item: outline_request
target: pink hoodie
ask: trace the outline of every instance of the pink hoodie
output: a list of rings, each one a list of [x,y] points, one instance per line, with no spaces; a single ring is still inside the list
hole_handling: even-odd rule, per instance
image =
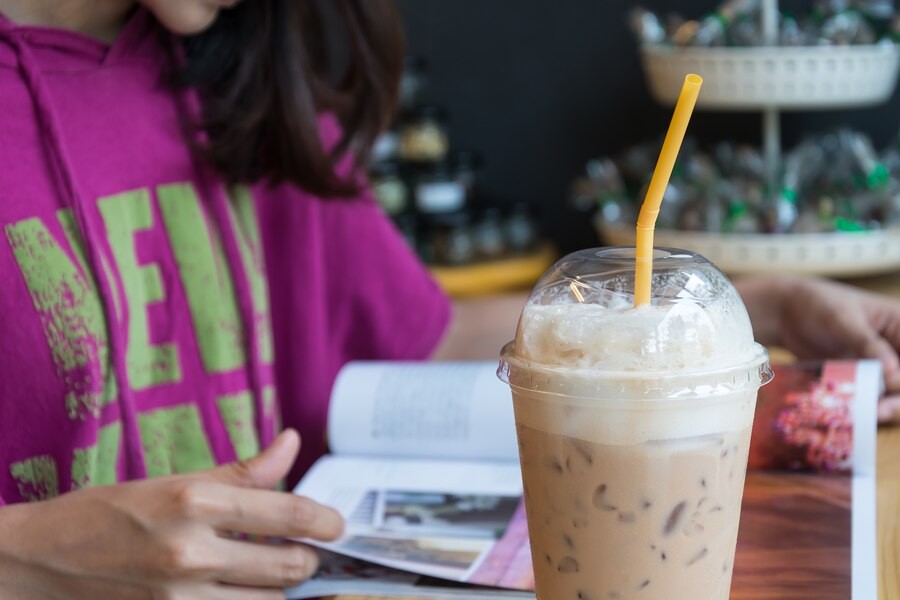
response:
[[[294,477],[323,451],[328,396],[337,370],[350,359],[424,359],[435,345],[448,321],[448,303],[368,194],[351,201],[323,201],[286,185],[225,188],[211,170],[191,156],[180,126],[191,109],[191,95],[175,93],[167,83],[168,62],[159,28],[146,12],[138,11],[112,47],[67,31],[14,25],[0,16],[0,374],[0,503],[43,499],[86,486],[199,469],[254,454],[283,425],[298,428],[305,441]],[[326,145],[339,136],[336,120],[325,116],[319,123]]]

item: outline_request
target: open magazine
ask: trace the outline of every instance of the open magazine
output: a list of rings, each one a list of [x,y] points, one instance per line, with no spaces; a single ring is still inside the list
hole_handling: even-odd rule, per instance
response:
[[[344,594],[445,599],[532,598],[534,585],[523,505],[512,404],[508,387],[495,377],[496,363],[404,363],[358,362],[343,368],[332,393],[328,433],[333,454],[319,460],[293,491],[339,509],[347,521],[345,536],[332,544],[315,543],[325,550],[322,569],[313,579],[286,592],[295,599]],[[867,599],[875,597],[875,413],[881,378],[878,364],[873,360],[777,365],[775,381],[760,390],[752,443],[732,590],[739,598],[741,589],[772,592],[766,597]],[[786,556],[792,556],[791,577],[781,581]]]

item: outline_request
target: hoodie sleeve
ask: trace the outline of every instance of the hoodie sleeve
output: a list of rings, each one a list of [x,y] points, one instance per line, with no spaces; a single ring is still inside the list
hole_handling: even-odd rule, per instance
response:
[[[332,328],[339,334],[347,360],[368,359],[412,360],[427,358],[438,344],[450,319],[450,303],[391,222],[367,193],[361,199],[332,207],[328,216],[335,252],[329,253],[329,297],[334,306]]]
[[[337,200],[326,201],[322,210],[323,231],[329,236],[325,257],[329,276],[329,300],[334,303],[332,330],[341,333],[345,360],[413,360],[427,358],[439,343],[449,322],[451,313],[449,301],[389,218],[383,212],[365,180],[360,197],[347,201]],[[320,118],[319,125],[325,147],[332,147],[339,140],[341,133],[340,125],[334,115],[326,114]],[[350,157],[345,157],[337,170],[339,175],[349,176],[353,162]]]

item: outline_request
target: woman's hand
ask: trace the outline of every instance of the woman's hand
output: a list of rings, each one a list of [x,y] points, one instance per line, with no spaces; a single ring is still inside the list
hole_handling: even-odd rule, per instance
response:
[[[270,491],[292,466],[299,449],[299,439],[295,431],[285,431],[258,457],[194,474],[173,476],[76,491],[45,502],[0,507],[0,597],[7,599],[60,598],[118,599],[282,599],[284,587],[295,585],[313,574],[318,565],[314,550],[294,542],[271,544],[234,539],[242,534],[265,537],[307,537],[320,540],[336,539],[344,527],[337,511],[289,493]]]
[[[757,340],[764,344],[781,346],[801,359],[868,358],[880,360],[883,368],[887,394],[879,404],[879,421],[900,420],[900,360],[897,353],[900,348],[900,302],[844,284],[811,277],[779,277],[769,276],[743,279],[736,282],[750,314]]]

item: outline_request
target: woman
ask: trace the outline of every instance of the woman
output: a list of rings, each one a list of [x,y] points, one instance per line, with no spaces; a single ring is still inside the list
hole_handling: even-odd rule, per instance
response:
[[[297,433],[287,432],[260,459],[240,464],[273,441],[283,422],[304,434],[306,464],[321,453],[329,389],[336,370],[349,359],[426,357],[438,342],[449,316],[448,303],[360,185],[355,167],[391,114],[403,57],[402,36],[395,6],[382,0],[340,0],[326,14],[311,2],[254,0],[218,16],[226,4],[204,0],[65,0],[4,0],[0,5],[0,138],[5,156],[0,171],[0,309],[3,337],[0,467],[0,529],[0,597],[51,597],[280,597],[280,588],[304,578],[315,568],[315,554],[297,545],[271,546],[233,539],[221,533],[333,537],[341,531],[336,512],[290,495],[253,489],[274,487],[290,470],[297,452]],[[325,17],[346,33],[347,69],[335,67],[337,84],[324,78],[330,56],[321,32]],[[151,479],[146,485],[97,487],[120,481],[206,470],[196,477]],[[166,31],[203,34],[183,40]]]
[[[335,373],[348,359],[424,358],[435,350],[449,316],[448,304],[366,193],[357,167],[393,108],[402,57],[401,32],[394,5],[384,0],[334,0],[322,6],[301,0],[251,0],[219,14],[232,0],[0,0],[0,228],[0,327],[5,345],[0,366],[0,585],[2,598],[273,598],[314,571],[316,555],[304,546],[258,544],[253,536],[335,538],[343,526],[335,510],[273,490],[295,464],[301,431],[306,448],[289,481],[321,452],[328,394]],[[472,305],[459,307],[455,324],[435,353],[444,356],[467,354],[487,332],[467,330]],[[746,290],[759,324],[772,317],[761,308],[782,285],[765,280]],[[346,57],[321,35],[325,19],[345,36]],[[855,297],[855,315],[880,340],[864,306],[873,297]],[[833,350],[866,351],[839,330]],[[778,290],[787,307],[799,296]],[[516,306],[504,309],[507,320],[519,312]]]

